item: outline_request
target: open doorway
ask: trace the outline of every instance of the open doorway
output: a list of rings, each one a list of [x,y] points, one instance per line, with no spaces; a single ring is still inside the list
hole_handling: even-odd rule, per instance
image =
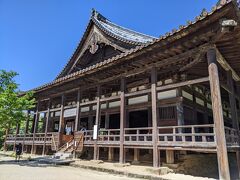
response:
[[[129,128],[144,127],[148,127],[148,110],[138,110],[140,111],[135,111],[129,112]]]
[[[109,117],[109,129],[120,129],[120,114],[119,113],[117,114],[110,114]]]
[[[66,119],[65,122],[65,134],[68,135],[73,135],[74,131],[75,121],[75,119]]]

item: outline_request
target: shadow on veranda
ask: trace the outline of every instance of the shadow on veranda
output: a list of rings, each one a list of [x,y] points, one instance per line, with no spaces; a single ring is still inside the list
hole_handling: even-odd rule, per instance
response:
[[[3,165],[17,165],[21,166],[36,167],[54,167],[52,166],[56,167],[57,165],[53,163],[47,163],[44,161],[43,163],[41,160],[45,159],[42,157],[33,158],[29,160],[21,159],[18,161],[16,161],[14,157],[8,157],[13,159],[5,160],[0,160],[0,166]]]

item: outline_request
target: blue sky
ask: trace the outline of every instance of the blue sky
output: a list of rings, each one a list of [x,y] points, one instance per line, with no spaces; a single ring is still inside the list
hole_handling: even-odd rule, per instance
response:
[[[209,11],[212,6],[216,4],[217,0],[124,0],[0,0],[0,69],[13,70],[20,73],[16,80],[20,85],[20,90],[28,90],[39,86],[45,83],[52,81],[62,69],[73,53],[82,36],[90,17],[91,9],[94,8],[115,23],[134,30],[157,37],[175,28],[182,24],[186,24],[186,20],[192,20],[205,8]]]

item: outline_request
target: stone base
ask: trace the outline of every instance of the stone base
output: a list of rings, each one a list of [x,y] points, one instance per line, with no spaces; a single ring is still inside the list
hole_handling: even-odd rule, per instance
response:
[[[129,163],[125,163],[123,164],[117,163],[113,165],[116,167],[126,167],[132,165]]]
[[[132,161],[131,164],[134,165],[139,165],[140,163],[140,161]]]
[[[170,173],[174,172],[172,171],[174,170],[167,168],[169,167],[160,167],[158,168],[147,168],[146,170],[150,172],[151,173],[158,175],[164,175]]]
[[[90,162],[97,164],[105,163],[101,160],[90,160]]]

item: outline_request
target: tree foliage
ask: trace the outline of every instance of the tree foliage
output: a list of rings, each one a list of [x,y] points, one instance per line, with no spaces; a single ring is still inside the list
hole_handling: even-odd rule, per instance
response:
[[[33,97],[33,92],[31,92],[21,93],[19,89],[17,84],[14,79],[18,74],[16,72],[10,71],[8,72],[4,70],[0,70],[0,130],[5,130],[23,122],[27,118],[26,111],[27,110],[33,108],[35,103],[35,99]]]

